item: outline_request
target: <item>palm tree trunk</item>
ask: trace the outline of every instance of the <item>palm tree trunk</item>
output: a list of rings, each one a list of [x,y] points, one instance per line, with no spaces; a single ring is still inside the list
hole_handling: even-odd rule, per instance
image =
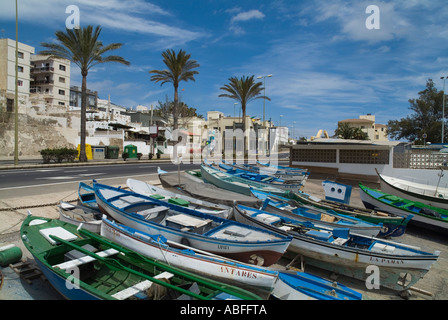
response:
[[[87,71],[82,71],[82,85],[81,108],[81,113],[80,136],[80,150],[79,161],[82,162],[87,162],[86,147],[86,118],[87,96],[87,85],[86,83]]]
[[[175,89],[174,96],[174,101],[173,118],[173,128],[174,130],[178,128],[178,87],[175,86],[174,89]]]
[[[246,145],[247,141],[246,132],[246,121],[245,123],[246,117],[246,105],[244,105],[242,104],[242,121],[243,139],[243,154],[244,158],[247,154],[246,153],[247,150]]]

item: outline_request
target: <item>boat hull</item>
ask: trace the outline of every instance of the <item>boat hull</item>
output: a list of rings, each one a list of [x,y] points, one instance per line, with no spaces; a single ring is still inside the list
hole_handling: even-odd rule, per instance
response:
[[[413,186],[407,186],[401,183],[402,179],[397,180],[397,185],[402,185],[399,187],[392,182],[393,177],[387,177],[383,176],[377,172],[380,180],[380,188],[383,192],[414,201],[418,201],[428,205],[448,210],[448,199],[441,197],[437,197],[433,195],[437,192],[431,190],[434,188],[429,189],[425,192],[424,186],[416,188],[421,190],[426,194],[422,194],[408,190]]]

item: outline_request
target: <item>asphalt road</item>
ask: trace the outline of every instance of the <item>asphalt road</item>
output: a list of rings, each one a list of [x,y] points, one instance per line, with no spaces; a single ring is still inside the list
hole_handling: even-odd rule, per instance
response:
[[[178,165],[170,163],[138,163],[134,163],[103,165],[96,165],[65,167],[30,168],[24,169],[0,170],[0,199],[6,199],[23,195],[27,196],[32,195],[47,194],[49,190],[61,191],[77,189],[79,181],[89,182],[93,179],[106,183],[124,183],[126,178],[132,177],[137,178],[157,177],[157,167],[169,172],[178,170]],[[198,169],[200,165],[194,164],[180,164],[180,170]]]

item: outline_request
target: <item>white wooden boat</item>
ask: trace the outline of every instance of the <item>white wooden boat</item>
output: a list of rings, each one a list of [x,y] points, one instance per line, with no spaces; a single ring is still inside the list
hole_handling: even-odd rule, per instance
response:
[[[436,262],[440,254],[439,250],[433,253],[425,252],[416,247],[372,237],[368,237],[352,234],[345,228],[331,230],[319,229],[309,223],[305,224],[271,213],[248,207],[237,205],[234,210],[235,218],[239,221],[256,226],[260,226],[272,231],[293,237],[288,250],[303,257],[306,263],[328,270],[365,281],[368,280],[369,274],[365,272],[369,266],[377,266],[379,270],[379,282],[380,286],[399,291],[405,290],[416,283],[429,271],[432,264]]]
[[[233,212],[233,208],[225,205],[202,200],[166,190],[136,179],[127,179],[127,186],[134,192],[172,203],[183,206],[209,214],[218,216],[225,219],[231,219]]]
[[[101,214],[99,210],[83,206],[74,205],[67,202],[61,201],[58,207],[60,216],[59,215],[59,220],[70,223],[76,225],[84,224],[84,228],[88,230],[96,233],[100,233],[101,227]]]
[[[268,266],[277,262],[286,250],[291,240],[288,236],[283,236],[260,228],[252,227],[233,221],[175,205],[129,191],[105,185],[94,183],[94,187],[97,203],[100,210],[122,224],[150,234],[161,234],[170,240],[191,246],[198,249],[207,251],[244,262],[250,262],[255,264]]]
[[[248,290],[253,291],[262,297],[286,300],[359,300],[362,296],[357,292],[334,282],[302,272],[285,272],[243,263],[215,255],[170,241],[159,235],[151,235],[109,220],[104,215],[101,235],[116,243],[143,255],[182,269],[224,282],[229,283]]]
[[[423,184],[381,174],[375,169],[380,180],[380,187],[383,192],[413,201],[418,201],[428,205],[444,209],[448,209],[448,188],[444,188],[432,185]]]

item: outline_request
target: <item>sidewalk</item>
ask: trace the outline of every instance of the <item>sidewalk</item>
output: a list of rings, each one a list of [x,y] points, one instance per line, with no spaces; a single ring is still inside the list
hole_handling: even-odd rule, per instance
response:
[[[125,164],[128,163],[145,163],[172,162],[171,158],[169,154],[162,154],[160,159],[154,158],[150,160],[146,157],[143,157],[140,161],[136,158],[128,158],[126,161],[121,158],[115,159],[101,159],[89,160],[86,162],[80,162],[78,161],[57,163],[53,162],[45,164],[42,159],[20,159],[19,157],[18,165],[14,165],[14,160],[0,160],[0,170],[25,169],[34,168],[57,167],[75,166],[98,165]],[[278,161],[289,161],[289,153],[281,152],[278,155]]]

